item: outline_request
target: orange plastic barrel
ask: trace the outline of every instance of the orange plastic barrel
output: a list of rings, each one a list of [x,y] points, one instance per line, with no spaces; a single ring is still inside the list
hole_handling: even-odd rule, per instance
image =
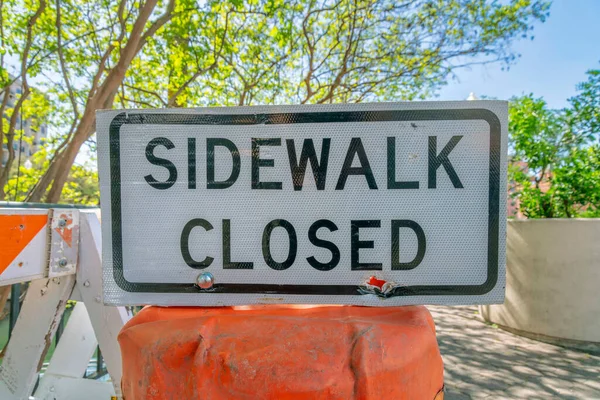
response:
[[[379,308],[332,306],[303,307],[295,306],[256,306],[215,308],[147,307],[126,324],[119,335],[123,361],[122,389],[125,400],[147,399],[379,399],[440,399],[443,385],[443,365],[436,339],[434,322],[428,310],[422,306]]]

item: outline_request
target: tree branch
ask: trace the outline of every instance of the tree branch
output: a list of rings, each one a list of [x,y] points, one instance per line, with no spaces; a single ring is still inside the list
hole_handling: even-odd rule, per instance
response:
[[[135,104],[142,105],[148,108],[154,108],[154,105],[145,101],[128,98],[124,96],[122,96],[123,101],[127,101]]]
[[[164,14],[156,20],[146,32],[143,32],[144,27],[157,3],[157,0],[147,0],[141,8],[138,16],[134,24],[128,40],[120,55],[119,60],[115,66],[110,72],[99,89],[100,106],[104,108],[109,108],[111,104],[117,89],[122,82],[126,72],[133,59],[138,53],[149,38],[161,27],[171,19],[174,6],[175,0],[170,0]]]
[[[352,12],[352,18],[350,28],[347,39],[348,43],[344,52],[340,68],[334,80],[330,86],[327,94],[321,99],[317,102],[320,104],[324,103],[333,99],[335,91],[342,81],[347,72],[348,68],[348,62],[354,46],[354,35],[356,27],[356,23],[358,10],[356,0],[354,2],[354,9]]]
[[[168,100],[167,106],[173,106],[176,104],[178,96],[192,83],[201,75],[214,69],[217,65],[217,61],[221,56],[224,45],[229,27],[229,19],[231,11],[230,9],[226,14],[225,19],[225,25],[222,38],[221,36],[220,46],[218,50],[216,50],[216,45],[214,52],[214,62],[208,67],[199,69],[188,79],[172,94]]]
[[[136,53],[140,51],[147,41],[150,38],[163,26],[173,17],[173,13],[175,6],[175,0],[169,0],[167,7],[163,15],[160,16],[148,29],[142,36],[136,49]]]
[[[70,82],[68,74],[65,63],[62,44],[62,34],[61,11],[60,0],[56,0],[56,17],[57,39],[57,50],[59,57],[60,65],[63,77],[73,109],[74,119],[78,119],[79,115],[78,106],[74,94],[72,86]]]
[[[95,94],[102,76],[106,69],[106,65],[111,54],[115,48],[115,45],[112,43],[116,41],[120,45],[125,37],[126,33],[126,20],[124,20],[122,15],[125,5],[126,0],[121,0],[119,4],[117,13],[119,17],[120,27],[119,34],[115,41],[111,41],[108,46],[103,55],[99,63],[97,71],[93,79],[91,87],[88,95],[88,99],[91,99]]]
[[[124,86],[130,89],[139,91],[147,94],[152,96],[156,98],[161,102],[163,106],[167,107],[168,103],[163,100],[159,93],[146,89],[134,86],[129,84],[125,82],[123,82],[123,86]]]

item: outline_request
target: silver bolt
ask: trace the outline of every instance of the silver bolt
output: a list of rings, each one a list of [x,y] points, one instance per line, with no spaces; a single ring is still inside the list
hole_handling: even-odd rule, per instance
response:
[[[101,297],[100,296],[96,296],[95,299],[96,302],[100,303],[101,301]]]
[[[84,287],[89,287],[90,285],[90,284],[89,280],[86,280],[83,284]]]
[[[199,288],[204,289],[208,289],[212,287],[214,283],[214,277],[211,273],[207,272],[202,272],[196,279],[196,284]]]
[[[52,392],[56,391],[55,390],[54,386],[53,386],[51,387],[50,387],[49,391]]]
[[[68,262],[66,258],[61,258],[58,263],[59,266],[63,268],[65,268],[67,266]]]
[[[67,220],[63,218],[61,218],[58,222],[58,226],[61,227],[65,227],[67,224]]]

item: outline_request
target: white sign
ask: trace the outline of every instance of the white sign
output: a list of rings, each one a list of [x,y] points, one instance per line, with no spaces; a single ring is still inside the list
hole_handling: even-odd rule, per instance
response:
[[[268,303],[332,303],[383,306],[414,304],[480,304],[504,301],[505,259],[507,103],[498,101],[472,101],[468,102],[427,102],[154,110],[100,111],[97,116],[103,235],[104,301],[108,304],[221,305]]]

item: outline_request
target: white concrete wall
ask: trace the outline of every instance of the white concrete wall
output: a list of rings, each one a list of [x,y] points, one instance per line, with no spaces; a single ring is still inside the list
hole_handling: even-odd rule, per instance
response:
[[[557,338],[600,343],[600,219],[544,219],[542,220],[509,220],[507,228],[507,276],[506,299],[503,305],[481,306],[482,316],[490,322],[520,331]]]

